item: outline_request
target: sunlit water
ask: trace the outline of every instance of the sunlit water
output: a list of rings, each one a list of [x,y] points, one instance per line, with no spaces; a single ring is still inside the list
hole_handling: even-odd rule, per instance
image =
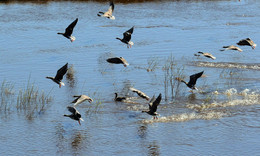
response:
[[[11,96],[5,103],[9,109],[1,107],[0,146],[1,155],[260,155],[259,123],[260,51],[258,46],[254,51],[248,46],[242,47],[243,52],[231,51],[218,51],[225,45],[234,45],[241,39],[249,37],[260,45],[260,1],[255,0],[235,1],[210,1],[153,2],[145,3],[123,4],[115,4],[114,21],[96,16],[98,11],[107,11],[108,3],[82,2],[53,2],[45,4],[22,3],[18,4],[0,4],[0,42],[0,82],[5,81],[13,85],[13,92]],[[20,89],[26,88],[28,81],[40,90],[53,97],[52,102],[47,105],[44,110],[28,118],[25,112],[16,110],[16,97]],[[166,61],[170,56],[174,57],[175,71],[181,71],[187,80],[191,74],[204,70],[205,77],[200,78],[197,83],[198,91],[192,94],[184,84],[179,84],[178,92],[172,98],[169,83],[167,94],[164,85]],[[131,86],[141,90],[151,97],[162,92],[163,98],[158,108],[159,119],[155,120],[147,114],[142,114],[141,111],[148,108],[147,101],[138,97],[126,89]],[[81,113],[84,120],[80,126],[77,122],[62,116],[68,113],[66,106],[71,105],[72,96],[77,94],[87,94],[95,100],[91,105],[87,102],[80,104],[77,108]],[[57,70],[67,62],[75,71],[73,80],[64,77],[65,87],[60,88],[45,76],[55,76]],[[56,33],[63,31],[75,18],[80,18],[72,34],[77,38],[73,43]],[[122,36],[123,32],[135,26],[132,37],[133,47],[128,49],[124,44],[114,38]],[[123,56],[130,65],[126,68],[121,65],[112,65],[107,63],[106,58],[114,56]],[[135,96],[128,103],[113,102],[115,91],[123,95]],[[217,59],[211,60],[202,56],[198,57],[194,56],[197,51],[211,52]],[[152,59],[156,65],[153,72],[146,72]]]

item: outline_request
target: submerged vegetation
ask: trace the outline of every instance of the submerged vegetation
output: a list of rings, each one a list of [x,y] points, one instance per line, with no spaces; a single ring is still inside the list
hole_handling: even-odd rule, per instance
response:
[[[1,100],[0,111],[2,110],[6,111],[10,109],[10,102],[11,104],[10,100],[12,99],[12,96],[14,93],[13,87],[14,88],[13,84],[9,83],[8,82],[4,80],[2,83],[1,88]]]
[[[40,90],[28,81],[27,87],[24,89],[19,90],[19,91],[16,96],[14,89],[14,85],[9,82],[3,81],[1,87],[1,100],[0,111],[5,111],[3,112],[9,111],[13,111],[17,110],[17,112],[23,112],[28,119],[31,119],[45,110],[48,105],[52,100],[53,99],[50,95],[49,96],[50,92],[46,95],[44,91],[38,91]],[[14,104],[15,102],[14,98],[18,99],[16,101],[16,105]]]

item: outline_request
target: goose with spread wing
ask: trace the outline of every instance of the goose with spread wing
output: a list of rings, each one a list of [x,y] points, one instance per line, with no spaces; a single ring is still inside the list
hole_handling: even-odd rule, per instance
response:
[[[219,50],[221,51],[230,50],[236,50],[240,52],[244,51],[243,50],[236,46],[232,45],[228,46],[223,46],[224,49]]]
[[[147,100],[148,100],[151,98],[148,96],[143,92],[132,87],[130,88],[129,88],[132,92],[136,93],[141,97]]]
[[[58,70],[55,77],[50,77],[48,76],[45,78],[50,79],[54,82],[58,84],[59,84],[59,88],[61,88],[61,86],[65,86],[65,84],[61,81],[63,78],[63,77],[66,73],[68,69],[68,63],[65,64],[65,65]]]
[[[68,117],[74,120],[78,121],[79,125],[81,125],[80,120],[83,121],[85,121],[81,118],[81,114],[77,111],[75,107],[68,106],[67,108],[69,112],[73,113],[69,115],[64,114],[66,115],[63,116]]]
[[[106,61],[110,63],[119,64],[123,64],[125,68],[126,67],[129,65],[127,61],[122,57],[114,57],[112,58],[108,58]]]
[[[204,52],[199,51],[198,53],[203,55],[203,56],[213,59],[211,60],[215,60],[217,58],[215,57],[210,53]],[[198,54],[198,56],[199,56],[199,55]]]
[[[123,33],[123,38],[122,39],[117,37],[116,39],[120,40],[121,42],[127,44],[127,48],[131,47],[130,48],[135,44],[131,41],[130,42],[131,38],[132,33],[133,35],[134,25],[132,28]]]
[[[180,81],[186,84],[187,86],[188,87],[192,89],[193,90],[199,90],[195,87],[197,79],[201,77],[204,71],[202,71],[202,72],[194,74],[190,76],[190,79],[188,83],[182,79],[180,78],[176,78],[176,80]]]
[[[145,110],[141,112],[144,113],[144,112],[150,115],[154,116],[154,120],[155,118],[158,119],[157,115],[158,117],[159,114],[155,111],[157,111],[157,107],[160,103],[162,97],[161,96],[161,92],[158,97],[156,99],[153,97],[149,103],[149,110]]]
[[[244,46],[251,46],[253,50],[254,49],[255,49],[257,45],[249,38],[245,38],[247,39],[243,39],[238,42],[237,45]]]
[[[85,95],[74,95],[73,97],[77,98],[73,101],[71,102],[75,104],[73,105],[76,106],[81,103],[87,100],[89,103],[93,102],[93,98],[92,100],[89,96]]]
[[[114,10],[114,4],[112,0],[110,3],[110,5],[107,12],[103,13],[105,12],[99,12],[97,15],[100,17],[104,17],[108,18],[112,20],[115,20],[115,16],[112,15],[112,14]]]
[[[56,34],[62,35],[67,38],[70,39],[71,42],[75,41],[76,38],[73,36],[72,37],[73,30],[78,21],[78,18],[75,19],[77,20],[75,20],[65,29],[65,33],[61,33],[59,32]]]

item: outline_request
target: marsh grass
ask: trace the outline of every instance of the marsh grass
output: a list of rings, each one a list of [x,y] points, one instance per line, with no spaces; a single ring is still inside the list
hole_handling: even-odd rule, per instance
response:
[[[221,72],[219,77],[226,80],[226,84],[229,86],[241,84],[241,82],[242,78],[243,80],[242,75],[244,75],[241,70],[235,69],[223,69],[222,72]]]
[[[44,91],[39,91],[39,89],[29,82],[31,81],[29,80],[25,89],[19,90],[19,92],[17,96],[17,106],[16,104],[17,111],[23,111],[28,119],[32,119],[34,117],[38,114],[42,113],[46,108],[48,104],[52,101],[52,97],[48,94],[50,94],[50,92],[47,94],[44,93]]]
[[[12,98],[14,94],[14,85],[4,80],[1,85],[1,100],[0,111],[5,111],[10,110],[10,106],[12,102]]]
[[[170,96],[172,100],[180,95],[180,86],[181,82],[177,80],[176,81],[176,77],[180,78],[184,78],[183,74],[184,68],[184,66],[179,66],[176,62],[172,54],[167,58],[167,59],[165,64],[162,69],[164,72],[164,86],[165,98],[166,102]]]
[[[155,70],[157,67],[159,63],[159,61],[157,57],[151,57],[150,59],[149,57],[147,61],[148,65],[148,66],[146,70],[148,71],[146,72],[151,72],[155,71]]]
[[[103,102],[100,97],[102,96],[97,92],[95,92],[91,95],[89,96],[93,99],[93,103],[91,103],[88,107],[87,112],[86,110],[85,115],[90,117],[94,114],[96,114],[100,112],[100,109],[104,108],[103,107]]]
[[[13,84],[9,82],[3,81],[1,87],[1,100],[0,111],[2,111],[6,112],[11,110],[13,111],[17,110],[17,114],[19,112],[23,112],[27,118],[28,119],[32,119],[36,115],[41,113],[45,110],[48,105],[52,100],[52,98],[50,95],[50,91],[47,95],[44,91],[39,91],[39,89],[32,84],[31,84],[29,79],[27,85],[28,86],[24,89],[19,90],[18,94],[16,95],[14,90],[14,86]],[[16,106],[15,103],[15,98],[16,100]],[[7,114],[9,113],[4,113]]]

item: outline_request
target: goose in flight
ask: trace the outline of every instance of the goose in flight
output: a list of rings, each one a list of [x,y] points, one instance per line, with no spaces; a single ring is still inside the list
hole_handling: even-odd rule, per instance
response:
[[[187,86],[188,87],[192,89],[193,90],[198,90],[195,86],[197,79],[201,77],[204,71],[202,71],[202,72],[194,74],[190,76],[190,79],[188,83],[182,79],[181,78],[177,78],[175,79],[186,84]]]
[[[67,108],[68,110],[69,111],[73,114],[67,115],[66,114],[63,116],[68,117],[69,117],[74,120],[78,121],[79,125],[81,125],[80,120],[83,121],[85,121],[81,118],[81,114],[77,111],[75,107],[68,106]]]
[[[58,32],[57,34],[63,35],[65,37],[69,39],[70,39],[71,43],[72,42],[76,39],[73,35],[72,37],[73,30],[78,21],[78,18],[75,19],[77,20],[75,20],[65,29],[65,33],[62,33]]]
[[[157,115],[158,117],[159,114],[155,111],[157,110],[157,106],[160,104],[161,98],[161,92],[158,97],[155,99],[154,95],[153,97],[149,103],[149,110],[145,110],[141,112],[144,113],[144,112],[150,115],[154,116],[154,120],[155,118],[158,119]]]
[[[114,4],[112,0],[110,3],[110,5],[107,12],[103,13],[105,12],[99,12],[97,15],[100,17],[104,17],[108,18],[112,20],[115,20],[115,16],[112,15],[112,14],[114,10]]]
[[[65,86],[65,84],[61,81],[63,78],[63,77],[66,73],[68,69],[68,63],[65,64],[65,65],[58,70],[55,77],[50,77],[48,76],[45,78],[50,79],[56,83],[59,84],[59,88],[61,88],[61,86]]]
[[[129,65],[127,61],[122,57],[113,57],[115,58],[110,58],[106,60],[107,62],[117,64],[123,64],[125,68],[126,67]]]
[[[151,99],[148,97],[150,96],[148,96],[144,93],[141,91],[131,87],[132,88],[129,88],[131,91],[136,93],[141,97],[147,100]]]
[[[237,45],[244,46],[251,46],[253,50],[254,49],[255,49],[257,45],[249,38],[245,38],[247,39],[243,39],[238,42]]]
[[[199,51],[198,53],[203,55],[203,56],[213,59],[211,60],[215,60],[217,58],[215,57],[210,53],[207,53]],[[198,56],[199,56],[199,55],[198,54]]]
[[[75,104],[73,105],[76,106],[81,103],[87,100],[89,101],[87,102],[91,103],[93,100],[89,97],[86,95],[78,95],[80,96],[74,95],[76,96],[72,96],[76,98],[74,101],[71,102]]]
[[[240,52],[244,51],[243,50],[236,46],[232,45],[228,46],[223,46],[224,49],[223,49],[219,51],[232,50],[236,50]]]
[[[133,35],[134,25],[132,28],[123,33],[123,39],[117,37],[116,39],[120,40],[121,42],[127,44],[127,48],[131,47],[130,48],[135,44],[131,41],[130,42],[131,38],[132,33]]]

